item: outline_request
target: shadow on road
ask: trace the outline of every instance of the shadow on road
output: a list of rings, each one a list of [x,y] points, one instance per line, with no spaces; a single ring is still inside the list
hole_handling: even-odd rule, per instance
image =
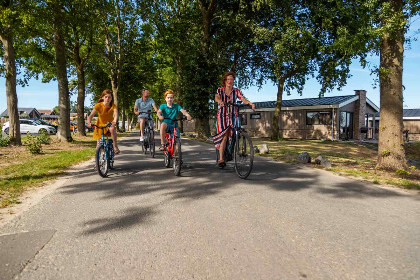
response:
[[[164,168],[163,153],[157,151],[156,158],[141,153],[137,138],[129,137],[120,144],[123,149],[121,154],[116,157],[115,164],[115,169],[110,171],[108,178],[100,178],[93,167],[79,173],[77,178],[84,178],[84,183],[75,183],[62,187],[62,192],[69,195],[83,193],[96,192],[101,194],[96,199],[111,200],[121,197],[139,196],[151,193],[162,196],[166,199],[191,201],[217,195],[226,190],[233,187],[243,188],[244,192],[257,192],[270,190],[279,191],[295,192],[305,190],[335,198],[357,198],[403,196],[403,193],[377,187],[368,183],[351,181],[346,178],[335,179],[339,183],[333,183],[334,180],[329,180],[327,172],[284,163],[274,162],[268,159],[256,157],[253,171],[248,180],[243,180],[237,177],[232,164],[221,170],[215,166],[215,152],[212,146],[189,140],[183,139],[183,154],[184,166],[180,177],[174,176],[172,168]],[[121,230],[137,224],[148,222],[158,212],[152,208],[128,208],[123,215],[104,219],[98,219],[87,222],[85,226],[94,226],[94,228],[85,231],[85,234],[93,234],[117,229]]]
[[[84,231],[83,234],[87,235],[100,233],[100,232],[116,230],[121,230],[129,228],[138,224],[144,223],[148,222],[151,216],[158,213],[150,207],[138,207],[136,208],[132,208],[126,209],[123,215],[119,215],[114,217],[98,219],[93,220],[89,221],[84,224],[85,227],[89,227],[90,229]]]

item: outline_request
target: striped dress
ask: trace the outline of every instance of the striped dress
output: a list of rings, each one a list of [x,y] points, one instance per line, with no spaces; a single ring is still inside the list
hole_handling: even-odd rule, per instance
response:
[[[226,133],[229,131],[229,137],[233,136],[232,126],[233,128],[232,112],[232,108],[234,111],[235,117],[238,117],[238,107],[233,108],[232,106],[222,106],[224,107],[219,107],[216,120],[216,135],[212,137],[214,144],[216,149],[219,149],[221,143]],[[225,103],[230,102],[235,103],[243,97],[243,96],[240,90],[236,88],[233,89],[230,95],[226,94],[225,87],[221,87],[223,88],[218,88],[217,93],[219,96],[221,101]]]

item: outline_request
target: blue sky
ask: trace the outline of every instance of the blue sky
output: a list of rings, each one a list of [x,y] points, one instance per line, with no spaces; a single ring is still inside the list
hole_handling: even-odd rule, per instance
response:
[[[413,36],[419,39],[411,42],[411,46],[406,46],[404,54],[404,62],[403,83],[405,87],[404,92],[404,108],[420,108],[420,36],[418,32],[420,29],[420,16],[412,19],[412,24],[407,36]],[[32,78],[27,87],[18,87],[18,107],[34,107],[38,109],[50,109],[58,105],[58,87],[56,82],[52,82],[45,84]],[[373,86],[375,76],[370,74],[370,70],[362,68],[357,60],[354,60],[350,68],[352,77],[347,81],[347,85],[340,90],[342,91],[334,90],[324,96],[353,95],[355,90],[362,89],[367,91],[367,97],[379,107],[379,85]],[[242,90],[247,98],[254,102],[261,101],[269,101],[276,100],[277,87],[268,82],[259,90],[255,87]],[[320,87],[315,79],[309,79],[306,84],[302,96],[293,91],[290,96],[284,96],[283,99],[292,99],[318,97]],[[0,113],[7,109],[5,86],[5,79],[0,77]],[[369,61],[375,65],[379,65],[379,57],[373,55]],[[87,104],[90,104],[90,95],[86,98]],[[77,96],[71,98],[74,102]]]

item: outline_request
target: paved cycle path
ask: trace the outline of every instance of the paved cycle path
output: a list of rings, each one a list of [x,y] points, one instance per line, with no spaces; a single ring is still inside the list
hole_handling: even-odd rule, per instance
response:
[[[184,168],[181,177],[174,177],[172,168],[164,168],[163,156],[159,151],[155,159],[141,153],[137,133],[123,139],[120,143],[121,154],[116,157],[115,168],[107,178],[101,178],[93,169],[93,161],[79,167],[61,185],[35,205],[0,229],[0,279],[140,279],[420,279],[420,197],[418,193],[376,186],[372,184],[337,176],[325,171],[275,162],[256,156],[254,169],[248,180],[238,179],[230,163],[224,171],[215,167],[214,150],[210,145],[183,139]]]

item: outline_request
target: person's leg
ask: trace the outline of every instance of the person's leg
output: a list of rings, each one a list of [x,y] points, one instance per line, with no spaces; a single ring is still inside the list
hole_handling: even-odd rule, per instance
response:
[[[144,136],[145,119],[146,120],[145,118],[141,118],[139,119],[140,121],[139,120],[140,126],[140,136],[142,140]]]
[[[161,146],[164,146],[165,144],[165,137],[167,126],[167,124],[163,122],[161,123],[160,134],[161,142]]]
[[[111,137],[113,141],[114,150],[115,154],[118,154],[120,152],[118,148],[117,141],[117,133],[115,127],[110,127],[109,130],[110,128]]]
[[[224,151],[226,146],[227,138],[229,137],[228,133],[230,132],[227,132],[224,136],[221,143],[219,147],[219,162],[225,161],[224,160]]]

